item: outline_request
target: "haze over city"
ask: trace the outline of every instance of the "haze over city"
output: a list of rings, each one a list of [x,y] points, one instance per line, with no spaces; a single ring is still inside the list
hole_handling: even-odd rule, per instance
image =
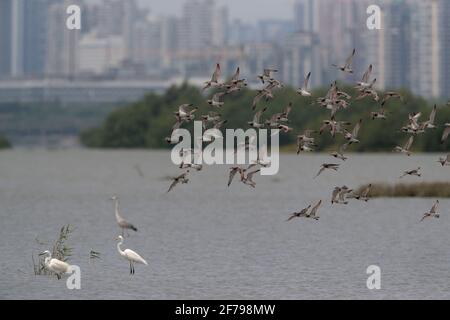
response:
[[[450,1],[338,0],[231,1],[217,0],[180,0],[163,2],[150,0],[101,0],[91,1],[43,0],[38,2],[21,0],[6,0],[1,2],[0,67],[0,101],[70,100],[85,95],[95,102],[134,101],[148,90],[160,92],[172,84],[188,80],[194,84],[201,84],[209,75],[215,63],[220,62],[223,75],[230,75],[238,65],[252,87],[256,82],[255,75],[265,67],[276,67],[283,82],[292,86],[300,86],[306,73],[311,71],[314,75],[309,84],[314,88],[327,86],[333,80],[355,81],[361,74],[344,77],[334,70],[328,70],[330,65],[346,58],[354,47],[357,51],[354,62],[357,70],[362,70],[373,63],[377,89],[390,89],[409,88],[420,96],[443,99],[450,95],[450,65],[449,60],[450,38],[446,35],[450,25]],[[78,4],[82,9],[82,27],[80,31],[67,30],[65,26],[66,9],[69,4]],[[381,30],[370,30],[366,27],[367,7],[374,3],[381,8],[383,24]],[[28,80],[27,88],[34,88],[33,94],[24,90],[24,80]],[[58,87],[52,82],[58,78]]]
[[[248,0],[244,1],[240,0],[215,0],[216,3],[220,5],[227,5],[230,13],[230,17],[240,19],[244,21],[254,23],[262,19],[286,19],[293,18],[293,13],[292,8],[296,0],[278,0],[275,2],[271,0],[258,0],[260,1]],[[182,11],[182,6],[187,0],[173,0],[165,2],[166,1],[150,0],[138,0],[140,5],[150,8],[152,12],[157,15],[181,15]]]

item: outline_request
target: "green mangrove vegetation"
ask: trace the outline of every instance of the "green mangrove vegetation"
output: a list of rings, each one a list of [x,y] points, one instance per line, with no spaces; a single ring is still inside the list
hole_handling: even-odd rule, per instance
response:
[[[249,128],[247,122],[252,120],[254,112],[251,107],[256,91],[247,89],[224,96],[225,105],[219,110],[208,105],[207,99],[198,88],[185,84],[169,88],[163,95],[150,93],[142,100],[118,109],[109,114],[101,126],[83,131],[79,138],[85,146],[95,148],[166,148],[170,147],[163,138],[170,135],[175,120],[174,113],[179,105],[190,102],[200,108],[196,113],[196,119],[210,111],[219,111],[223,119],[229,120],[224,128]],[[357,101],[353,98],[350,107],[337,113],[336,120],[343,120],[355,123],[360,119],[364,119],[359,136],[361,143],[350,146],[349,151],[390,152],[398,144],[404,144],[408,136],[399,130],[408,122],[408,114],[422,111],[421,121],[428,120],[432,104],[422,98],[412,95],[409,91],[401,90],[404,99],[404,103],[396,99],[389,100],[385,107],[388,114],[386,120],[378,119],[372,121],[370,113],[379,110],[380,104],[368,98]],[[315,104],[315,98],[326,94],[327,88],[313,90],[313,98],[300,97],[291,86],[275,90],[275,98],[267,102],[261,100],[257,109],[267,105],[268,109],[262,118],[267,119],[274,113],[282,111],[291,101],[293,105],[289,125],[295,129],[294,133],[280,135],[280,144],[283,150],[295,149],[288,146],[295,144],[296,134],[306,129],[319,130],[322,120],[330,118],[330,111]],[[443,145],[439,142],[443,131],[443,124],[450,121],[450,106],[438,106],[436,121],[438,128],[430,130],[416,138],[411,151],[440,152],[447,150],[449,143]],[[340,135],[334,140],[328,132],[320,136],[316,134],[317,151],[327,151],[342,143],[343,139]],[[357,92],[351,87],[342,86],[342,90],[356,98]],[[187,128],[193,127],[191,123],[183,126]],[[214,92],[208,92],[210,97]]]
[[[0,135],[0,149],[6,149],[11,147],[11,145],[9,141],[4,137]]]

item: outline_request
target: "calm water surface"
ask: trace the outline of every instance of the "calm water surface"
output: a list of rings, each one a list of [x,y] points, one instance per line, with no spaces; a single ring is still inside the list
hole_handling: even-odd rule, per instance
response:
[[[353,188],[369,182],[397,182],[402,171],[421,166],[424,180],[450,181],[450,167],[442,168],[436,161],[439,155],[416,155],[412,157],[389,155],[352,155],[337,172],[327,172],[312,180],[322,162],[336,162],[325,155],[296,156],[283,154],[278,176],[255,176],[256,190],[237,182],[227,189],[228,166],[207,167],[204,171],[193,174],[188,185],[178,186],[173,193],[165,193],[170,182],[166,178],[180,172],[171,164],[168,152],[128,151],[89,151],[85,150],[45,151],[15,150],[0,152],[0,298],[7,299],[315,299],[379,299],[450,298],[450,200],[441,200],[441,218],[419,223],[422,213],[430,209],[435,199],[374,199],[366,203],[352,201],[348,206],[329,204],[332,187],[345,184]],[[33,275],[31,255],[50,246],[39,245],[35,240],[51,243],[56,237],[60,227],[68,222],[77,228],[68,242],[75,250],[70,262],[82,268],[81,290],[67,290],[64,281]],[[130,276],[128,263],[117,253],[115,238],[120,232],[115,222],[113,204],[107,199],[114,193],[119,195],[123,215],[138,227],[139,231],[126,238],[123,247],[136,250],[149,262],[149,266],[136,265],[136,276]],[[320,199],[324,200],[320,221],[296,220],[286,223],[288,214]],[[368,290],[366,268],[374,264],[381,267],[382,290]],[[101,253],[101,260],[88,261],[91,248]],[[140,177],[134,165],[139,165],[144,175]],[[407,177],[404,181],[417,181],[417,177]]]

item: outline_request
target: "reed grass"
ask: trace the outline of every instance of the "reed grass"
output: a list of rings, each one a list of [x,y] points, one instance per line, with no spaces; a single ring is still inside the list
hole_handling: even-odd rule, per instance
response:
[[[426,198],[430,197],[437,198],[450,198],[450,182],[422,182],[418,183],[399,183],[395,184],[379,183],[372,183],[372,187],[370,193],[370,197],[413,197]],[[367,185],[367,184],[359,187],[357,192],[361,192]]]
[[[67,242],[74,229],[73,227],[68,224],[61,227],[59,234],[56,240],[52,246],[52,257],[62,261],[67,262],[70,258],[72,254],[73,249],[67,245]],[[36,258],[33,253],[32,258],[34,275],[56,275],[59,280],[60,276],[46,269],[45,264],[45,257],[38,255]],[[43,244],[38,242],[41,246]]]

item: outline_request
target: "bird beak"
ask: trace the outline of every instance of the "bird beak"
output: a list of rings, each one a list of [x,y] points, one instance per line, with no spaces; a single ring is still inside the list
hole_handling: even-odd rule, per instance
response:
[[[46,253],[45,252],[41,252],[40,254],[39,252],[39,256],[45,255]]]

